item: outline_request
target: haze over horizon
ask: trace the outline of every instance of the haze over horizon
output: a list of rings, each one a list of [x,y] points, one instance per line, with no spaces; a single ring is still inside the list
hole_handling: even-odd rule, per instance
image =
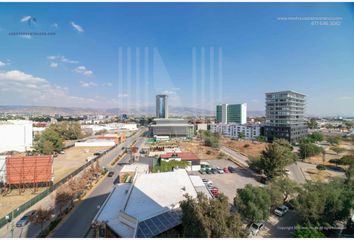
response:
[[[306,115],[333,116],[354,116],[354,70],[353,66],[354,46],[354,3],[147,3],[0,3],[0,105],[24,105],[95,108],[134,108],[138,110],[154,106],[154,95],[161,93],[170,94],[170,106],[198,108],[214,111],[217,103],[248,103],[248,111],[264,111],[265,93],[281,90],[293,90],[307,95]],[[339,25],[328,26],[311,24],[311,20],[284,20],[283,17],[336,17],[341,19]],[[44,36],[14,35],[19,32],[45,32],[56,34]]]

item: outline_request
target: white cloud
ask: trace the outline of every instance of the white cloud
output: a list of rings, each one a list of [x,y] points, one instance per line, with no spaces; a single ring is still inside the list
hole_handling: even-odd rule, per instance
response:
[[[82,74],[86,76],[90,76],[94,73],[92,71],[88,69],[84,66],[78,66],[74,71],[78,73]]]
[[[23,18],[19,21],[23,22],[27,22],[31,20],[32,18],[32,16],[23,16],[25,17],[21,17]]]
[[[102,86],[105,87],[111,87],[114,85],[112,83],[108,82],[107,83],[103,83]]]
[[[338,97],[337,100],[343,100],[341,101],[349,100],[353,100],[354,98],[351,96],[340,96],[342,97]]]
[[[8,65],[9,64],[1,61],[0,62],[0,67],[4,67]]]
[[[95,83],[90,81],[91,82],[81,81],[80,82],[81,87],[87,88],[99,86]]]
[[[82,33],[80,32],[84,32],[84,30],[80,25],[76,24],[73,22],[70,23],[74,30],[77,30],[75,31]]]
[[[54,23],[51,25],[51,27],[56,29],[60,26],[56,23]]]
[[[59,67],[58,66],[58,63],[52,62],[50,63],[50,67],[55,68]]]
[[[64,63],[77,64],[80,62],[78,61],[69,59],[64,56],[60,55],[56,55],[58,56],[48,56],[47,58],[50,60],[55,61],[59,61]]]
[[[15,93],[11,95],[17,98],[24,98],[27,104],[51,105],[70,106],[82,106],[84,105],[89,106],[98,102],[92,98],[86,98],[75,96],[69,95],[67,88],[62,87],[55,85],[50,84],[46,79],[34,76],[23,72],[18,70],[14,70],[12,71],[4,72],[0,72],[0,91],[3,92]],[[0,96],[1,99],[1,93]]]

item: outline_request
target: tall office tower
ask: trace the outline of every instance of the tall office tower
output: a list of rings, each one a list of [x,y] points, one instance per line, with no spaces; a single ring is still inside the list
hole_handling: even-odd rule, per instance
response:
[[[281,91],[279,92],[273,92],[265,94],[266,98],[266,121],[264,129],[264,133],[268,141],[272,142],[273,140],[281,138],[288,140],[290,142],[296,142],[300,139],[306,136],[308,128],[304,121],[305,99],[305,95],[291,91]]]
[[[156,95],[156,118],[166,118],[167,120],[169,112],[168,111],[168,95]]]
[[[241,104],[225,104],[217,105],[216,108],[216,122],[221,123],[227,124],[228,123],[233,123],[246,124],[247,122],[247,106],[246,102]]]

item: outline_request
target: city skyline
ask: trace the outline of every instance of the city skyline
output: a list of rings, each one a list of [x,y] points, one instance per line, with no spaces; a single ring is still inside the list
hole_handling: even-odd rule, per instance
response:
[[[264,93],[282,90],[291,90],[306,94],[306,115],[337,115],[354,116],[354,110],[347,107],[353,105],[354,73],[352,66],[354,49],[352,44],[354,37],[353,3],[264,3],[260,4],[232,3],[58,3],[51,4],[43,3],[28,4],[0,3],[0,105],[23,105],[102,108],[141,108],[154,106],[154,95],[159,94],[168,94],[171,107],[178,106],[195,107],[214,111],[216,104],[246,102],[250,111],[265,111]],[[338,25],[328,26],[313,25],[310,20],[301,20],[300,17],[339,17]],[[44,36],[13,35],[19,32],[44,32],[56,34]],[[299,16],[298,20],[286,20],[285,17]]]

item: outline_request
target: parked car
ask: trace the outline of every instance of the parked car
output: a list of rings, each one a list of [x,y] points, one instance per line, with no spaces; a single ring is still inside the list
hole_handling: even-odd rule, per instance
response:
[[[112,172],[111,170],[108,174],[108,177],[112,177],[114,174],[113,170]]]
[[[214,174],[218,173],[218,170],[216,168],[212,168],[211,171],[212,174]]]
[[[293,210],[294,208],[294,204],[292,200],[286,202],[283,204],[289,208],[289,210]]]
[[[203,178],[202,180],[205,184],[206,182],[207,184],[208,180]]]
[[[229,166],[228,169],[230,173],[236,173],[237,169],[236,167]]]
[[[250,234],[252,236],[256,236],[259,232],[260,231],[265,227],[265,223],[263,222],[255,222],[257,223],[252,223],[249,228]]]
[[[256,179],[261,183],[266,184],[268,183],[270,179],[264,176],[261,176]]]
[[[206,173],[209,174],[213,173],[212,172],[210,169],[206,169]]]
[[[35,210],[28,212],[16,223],[16,227],[23,227],[29,223],[31,217],[35,216],[37,212],[38,211]]]
[[[283,216],[288,212],[289,208],[287,206],[283,205],[282,205],[278,207],[274,210],[274,214],[281,217]]]
[[[218,173],[220,174],[224,174],[224,173],[223,169],[222,169],[218,167],[216,168]]]
[[[224,172],[225,173],[230,173],[230,172],[226,166],[223,170]]]
[[[204,169],[200,169],[199,172],[200,174],[204,175],[206,172],[206,170]]]

